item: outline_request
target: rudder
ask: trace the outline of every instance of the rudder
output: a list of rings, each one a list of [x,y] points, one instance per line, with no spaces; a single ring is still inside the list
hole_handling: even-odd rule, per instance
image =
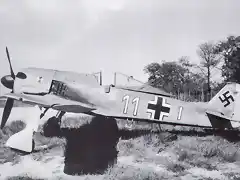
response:
[[[223,127],[228,129],[235,128],[240,126],[240,111],[238,111],[237,107],[240,106],[239,96],[240,94],[240,84],[234,83],[227,83],[213,98],[209,101],[207,111],[207,115],[211,123],[213,128],[223,128]]]
[[[239,86],[239,84],[235,83],[228,83],[209,101],[208,106],[208,111],[212,111],[215,115],[220,114],[218,115],[223,116],[229,119],[230,119],[233,117],[234,113],[236,100],[240,89]]]

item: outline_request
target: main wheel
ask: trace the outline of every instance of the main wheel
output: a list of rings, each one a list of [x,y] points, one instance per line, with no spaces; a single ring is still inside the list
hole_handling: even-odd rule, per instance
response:
[[[47,122],[43,125],[43,136],[50,137],[60,136],[61,132],[59,121],[59,119],[54,116],[50,118],[49,118]]]

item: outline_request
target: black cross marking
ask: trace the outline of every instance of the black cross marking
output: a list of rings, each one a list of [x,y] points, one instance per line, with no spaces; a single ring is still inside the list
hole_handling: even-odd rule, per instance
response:
[[[161,97],[157,97],[157,103],[155,104],[148,103],[148,109],[153,110],[154,110],[155,114],[154,112],[154,119],[155,119],[159,120],[160,118],[160,116],[162,112],[164,113],[168,113],[170,112],[170,108],[168,107],[163,106],[163,98]]]
[[[221,95],[223,96],[219,96],[220,101],[223,103],[225,103],[224,106],[224,107],[228,107],[226,106],[230,105],[231,101],[230,103],[230,99],[233,103],[234,101],[234,99],[232,95],[229,95],[229,93],[231,92],[227,91],[226,92]]]

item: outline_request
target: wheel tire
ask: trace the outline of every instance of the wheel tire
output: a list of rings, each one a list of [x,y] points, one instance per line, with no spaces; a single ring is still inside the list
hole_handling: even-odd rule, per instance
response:
[[[54,116],[50,118],[49,118],[47,122],[43,125],[43,136],[49,137],[53,137],[60,136],[60,126],[58,122],[58,119]]]

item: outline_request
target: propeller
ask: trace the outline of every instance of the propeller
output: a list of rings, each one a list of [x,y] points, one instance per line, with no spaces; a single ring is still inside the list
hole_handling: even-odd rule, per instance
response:
[[[10,71],[11,75],[7,75],[1,78],[1,82],[6,88],[11,89],[11,93],[13,93],[14,90],[13,89],[14,84],[15,76],[11,63],[10,57],[9,54],[8,49],[6,46],[6,51],[7,55],[10,68]],[[14,99],[9,98],[8,97],[4,108],[1,124],[0,128],[2,129],[5,125],[8,119],[12,109],[14,101]]]
[[[8,97],[4,108],[1,124],[1,129],[4,127],[8,119],[12,109],[14,101],[14,99],[9,98]]]
[[[10,66],[11,76],[15,81],[15,75],[12,67],[10,58],[7,46],[6,48],[6,51],[9,63]]]

